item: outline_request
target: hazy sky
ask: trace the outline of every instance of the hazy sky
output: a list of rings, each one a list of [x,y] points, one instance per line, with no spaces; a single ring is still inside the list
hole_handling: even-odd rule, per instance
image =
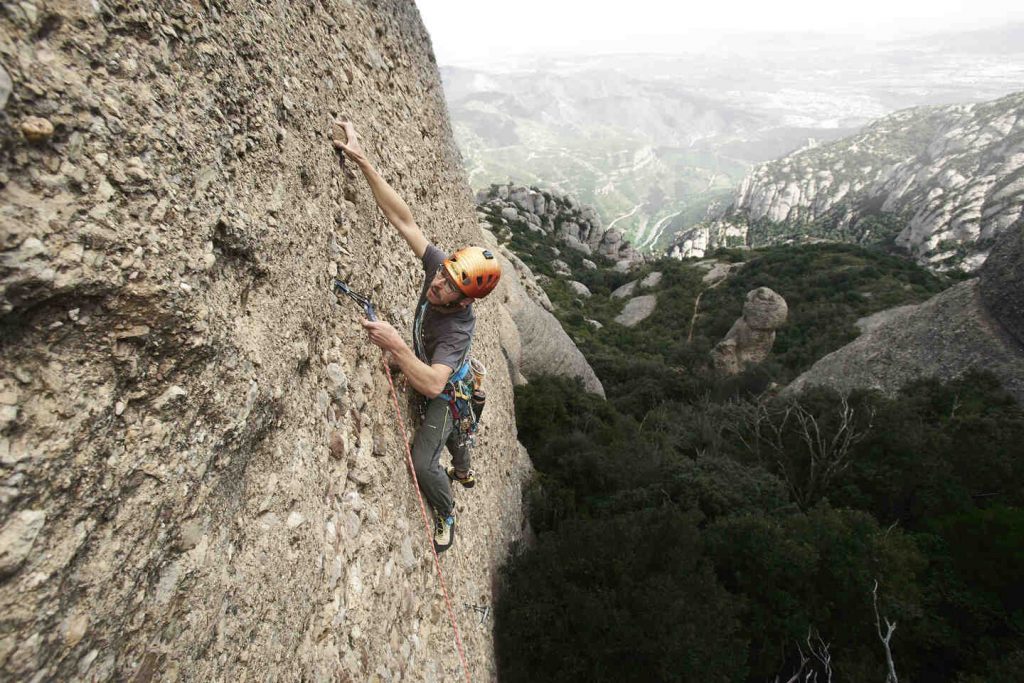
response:
[[[657,0],[626,0],[606,4],[593,0],[522,0],[495,2],[488,0],[416,0],[440,65],[487,60],[511,54],[561,52],[669,52],[705,48],[728,34],[789,31],[843,33],[883,39],[914,33],[967,30],[1024,21],[1024,0],[857,0],[851,3],[826,0],[725,0],[712,0],[698,4]]]

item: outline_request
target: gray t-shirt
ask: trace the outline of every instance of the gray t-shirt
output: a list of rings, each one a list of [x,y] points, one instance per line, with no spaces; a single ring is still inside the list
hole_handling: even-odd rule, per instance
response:
[[[467,356],[475,325],[475,316],[471,305],[452,313],[440,312],[434,309],[426,299],[426,294],[439,266],[443,263],[447,255],[435,246],[431,244],[426,247],[422,260],[425,277],[417,307],[413,330],[414,350],[418,358],[429,365],[441,363],[455,370]]]

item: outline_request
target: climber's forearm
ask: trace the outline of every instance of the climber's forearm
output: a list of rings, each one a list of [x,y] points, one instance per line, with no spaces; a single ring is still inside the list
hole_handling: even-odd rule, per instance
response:
[[[412,249],[418,259],[422,257],[428,243],[426,238],[415,221],[411,211],[405,202],[368,161],[365,157],[361,157],[357,162],[371,188],[376,202],[390,223],[396,228]]]
[[[441,364],[429,365],[419,360],[408,346],[404,345],[400,348],[391,350],[392,358],[401,368],[410,385],[419,393],[429,398],[434,398],[443,391],[452,370]]]

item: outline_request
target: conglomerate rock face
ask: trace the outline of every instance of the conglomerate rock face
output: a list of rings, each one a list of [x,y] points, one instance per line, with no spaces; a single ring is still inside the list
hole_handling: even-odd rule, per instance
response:
[[[149,2],[20,2],[0,12],[0,657],[0,678],[7,680],[457,680],[457,657],[380,359],[358,324],[360,311],[330,294],[335,273],[377,301],[382,315],[407,335],[422,270],[400,237],[384,222],[363,179],[340,169],[328,139],[330,119],[340,114],[356,121],[369,156],[409,203],[427,235],[445,249],[481,240],[453,141],[429,40],[412,1],[291,3],[163,3]],[[521,484],[529,463],[515,439],[511,386],[497,338],[506,313],[498,300],[480,302],[474,351],[489,368],[487,413],[474,455],[479,485],[456,493],[459,519],[457,543],[442,559],[474,680],[495,678],[490,621],[479,617],[490,602],[495,573],[520,526]],[[412,418],[402,381],[404,418]]]

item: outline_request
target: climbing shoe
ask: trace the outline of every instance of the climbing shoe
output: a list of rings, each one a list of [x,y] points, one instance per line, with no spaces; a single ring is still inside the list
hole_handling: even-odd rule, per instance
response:
[[[447,466],[446,471],[447,475],[452,482],[458,482],[465,488],[471,488],[476,484],[474,472],[471,468],[463,479],[458,477],[454,466]]]
[[[435,521],[434,542],[435,550],[439,553],[443,552],[451,546],[454,540],[454,529],[456,518],[453,510],[449,515],[443,516],[435,514]]]

